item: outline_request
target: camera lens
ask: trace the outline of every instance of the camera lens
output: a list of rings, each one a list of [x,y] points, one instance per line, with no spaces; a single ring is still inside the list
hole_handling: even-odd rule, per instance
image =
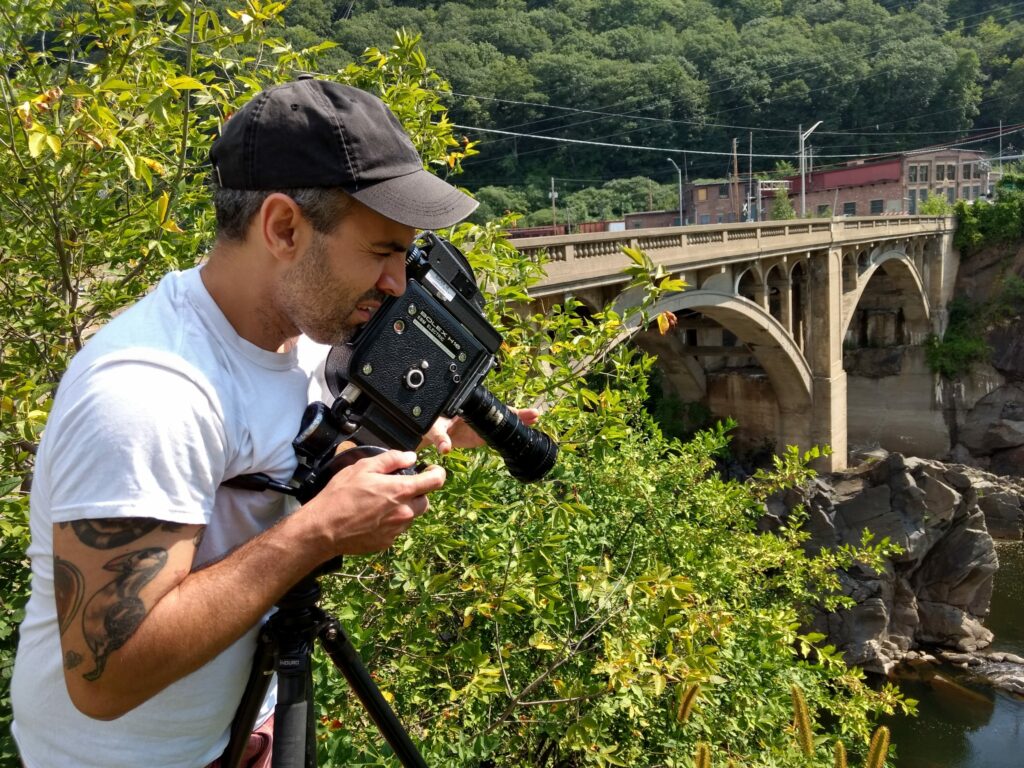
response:
[[[470,394],[461,409],[461,415],[477,432],[483,439],[503,457],[511,475],[522,482],[532,482],[543,478],[555,464],[559,447],[547,434],[524,425],[516,415],[483,386],[479,384]]]

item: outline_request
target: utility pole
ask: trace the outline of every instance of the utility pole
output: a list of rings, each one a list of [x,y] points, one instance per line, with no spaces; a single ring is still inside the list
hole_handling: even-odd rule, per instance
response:
[[[747,195],[747,202],[748,210],[747,221],[755,220],[754,214],[755,210],[753,206],[753,182],[752,159],[752,132],[749,133],[748,156],[748,172]]]
[[[552,225],[553,227],[557,225],[556,210],[556,202],[558,194],[555,190],[555,180],[552,176],[550,180],[551,184],[551,189],[549,193],[549,196],[551,200],[552,212]]]
[[[1002,138],[1003,134],[1002,125],[1002,119],[999,122],[999,167],[1000,177],[1002,176],[1003,164],[1002,158],[1003,156],[1003,151]]]
[[[739,222],[740,220],[739,180],[738,171],[738,158],[737,153],[738,139],[734,137],[732,146],[733,154],[733,168],[732,191],[732,197],[734,217],[734,221]]]
[[[823,121],[818,121],[806,132],[802,132],[802,125],[798,126],[799,146],[800,172],[800,216],[805,218],[806,212],[806,170],[805,147],[805,142],[808,136],[821,125]]]
[[[668,161],[676,168],[678,179],[678,199],[679,225],[681,226],[685,224],[683,213],[683,192],[682,171],[673,159],[669,156]],[[685,164],[685,152],[684,154],[684,166]]]

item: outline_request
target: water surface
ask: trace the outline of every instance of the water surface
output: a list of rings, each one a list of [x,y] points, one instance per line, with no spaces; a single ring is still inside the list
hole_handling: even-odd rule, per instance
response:
[[[956,668],[945,668],[942,673],[963,684],[962,689],[936,687],[921,683],[903,682],[900,686],[907,696],[919,700],[919,717],[894,719],[889,723],[898,752],[894,765],[898,768],[1024,768],[1024,700],[957,680]],[[1024,656],[1024,542],[996,542],[1000,568],[995,578],[991,612],[984,624],[996,634],[992,648]]]

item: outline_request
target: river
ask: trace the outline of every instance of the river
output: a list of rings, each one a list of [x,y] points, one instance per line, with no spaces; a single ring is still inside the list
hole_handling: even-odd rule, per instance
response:
[[[1024,764],[1024,700],[981,688],[968,686],[971,692],[968,696],[947,694],[921,683],[903,682],[901,688],[907,696],[919,700],[919,717],[893,719],[889,723],[897,750],[896,768],[1021,768]],[[996,542],[1000,566],[995,578],[990,615],[984,624],[996,635],[991,649],[1011,652],[1024,657],[1024,542]],[[948,669],[943,671],[955,678],[956,670]]]

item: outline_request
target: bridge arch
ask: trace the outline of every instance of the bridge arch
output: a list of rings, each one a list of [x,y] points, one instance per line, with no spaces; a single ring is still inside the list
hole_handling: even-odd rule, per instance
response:
[[[809,365],[792,338],[778,321],[755,302],[730,293],[699,289],[686,291],[663,298],[649,312],[654,315],[664,312],[697,311],[711,318],[744,343],[768,375],[775,391],[780,411],[787,414],[806,414],[810,408],[812,395],[812,373]],[[634,333],[640,320],[636,317],[615,342],[619,344]]]
[[[915,258],[904,251],[896,248],[878,248],[866,259],[855,289],[845,298],[841,332],[842,339],[847,337],[858,307],[867,292],[872,280],[881,270],[892,283],[901,299],[901,309],[903,320],[910,335],[910,343],[920,343],[929,335],[931,311],[925,283]]]

